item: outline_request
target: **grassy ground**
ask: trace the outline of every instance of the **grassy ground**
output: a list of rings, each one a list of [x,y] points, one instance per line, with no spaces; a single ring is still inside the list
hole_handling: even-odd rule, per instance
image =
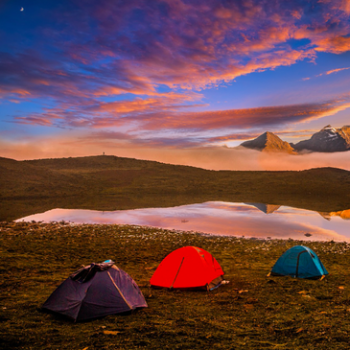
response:
[[[266,277],[269,271],[279,256],[290,247],[304,242],[275,240],[261,241],[227,237],[214,237],[197,234],[134,226],[100,225],[71,225],[63,223],[46,224],[40,223],[4,223],[0,225],[1,284],[0,317],[0,349],[210,349],[349,349],[350,323],[350,272],[349,268],[350,248],[349,243],[319,242],[306,242],[317,253],[330,274],[322,281],[293,279],[288,277]],[[133,277],[140,287],[148,303],[148,308],[138,310],[128,315],[113,315],[86,323],[75,323],[41,311],[40,307],[56,287],[74,271],[84,264],[106,260],[112,259]],[[197,291],[173,291],[149,288],[149,280],[158,265],[165,256],[175,249],[187,245],[203,247],[214,255],[225,271],[225,278],[231,282],[210,293]]]
[[[130,209],[146,207],[166,207],[210,201],[251,202],[290,206],[325,212],[350,209],[350,172],[341,169],[323,168],[304,171],[211,171],[187,166],[173,165],[156,162],[109,156],[47,159],[28,161],[17,161],[0,157],[0,220],[12,220],[58,207],[63,208],[105,210]]]

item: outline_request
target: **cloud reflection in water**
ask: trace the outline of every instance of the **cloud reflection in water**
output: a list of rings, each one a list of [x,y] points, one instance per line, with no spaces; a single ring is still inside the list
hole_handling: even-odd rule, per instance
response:
[[[350,224],[348,220],[344,220],[341,214],[348,211],[323,213],[283,206],[278,206],[256,203],[245,204],[241,203],[219,202],[206,202],[202,203],[168,208],[152,208],[129,210],[120,210],[109,212],[86,210],[55,209],[39,214],[29,216],[18,220],[31,221],[31,220],[48,222],[65,220],[76,223],[103,224],[125,224],[151,226],[178,230],[202,232],[217,235],[226,235],[265,238],[269,237],[273,238],[288,239],[350,241]],[[311,234],[308,238],[305,234]]]

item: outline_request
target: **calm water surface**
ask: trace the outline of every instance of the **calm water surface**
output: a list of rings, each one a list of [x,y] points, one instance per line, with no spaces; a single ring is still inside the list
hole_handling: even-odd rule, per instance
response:
[[[48,222],[64,220],[75,223],[104,224],[127,224],[160,227],[160,228],[200,232],[221,235],[229,235],[262,238],[272,238],[314,240],[350,241],[350,209],[337,212],[317,212],[284,206],[279,206],[255,203],[206,202],[202,203],[168,208],[153,208],[129,210],[121,210],[109,212],[86,210],[55,209],[42,213],[25,217],[18,220],[31,221],[31,220]]]

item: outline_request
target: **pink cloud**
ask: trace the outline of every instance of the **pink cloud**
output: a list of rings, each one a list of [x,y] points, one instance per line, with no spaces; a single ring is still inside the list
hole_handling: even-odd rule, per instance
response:
[[[253,126],[258,131],[271,127],[280,127],[284,125],[305,122],[333,115],[340,111],[350,108],[350,103],[347,96],[335,100],[318,103],[283,106],[277,106],[254,108],[197,112],[183,111],[184,108],[197,106],[193,105],[178,104],[182,99],[181,95],[165,94],[163,98],[157,97],[111,102],[87,104],[76,110],[65,111],[65,108],[48,109],[43,113],[33,113],[26,116],[18,116],[14,118],[17,123],[37,125],[56,125],[62,127],[71,127],[75,128],[84,127],[100,128],[119,127],[125,127],[132,128],[137,135],[138,130],[160,132],[167,130],[178,132],[183,130],[196,132],[203,131],[216,131],[225,130],[225,135],[230,130],[249,129]]]
[[[193,1],[158,1],[146,2],[134,0],[126,2],[118,1],[103,1],[88,3],[75,1],[68,11],[62,7],[52,18],[52,24],[61,25],[63,17],[66,23],[61,34],[49,26],[39,34],[48,42],[47,49],[51,48],[49,38],[54,43],[55,53],[27,49],[0,57],[4,70],[0,72],[11,78],[0,82],[1,94],[18,94],[24,90],[35,97],[48,95],[52,98],[73,100],[72,96],[83,98],[110,96],[127,93],[155,95],[160,84],[171,88],[202,89],[230,81],[239,76],[287,65],[306,59],[314,60],[318,52],[342,53],[350,50],[350,26],[348,22],[349,4],[348,0],[314,2],[313,7],[314,17],[308,13],[308,3],[270,1],[268,6],[260,1],[232,2],[221,2],[209,0],[204,3]],[[294,50],[289,43],[290,39],[307,39],[311,43]]]
[[[150,130],[164,129],[205,130],[211,130],[227,128],[231,128],[240,129],[249,128],[253,125],[257,128],[265,127],[273,125],[280,125],[317,119],[337,113],[339,111],[350,107],[349,103],[343,102],[338,104],[338,101],[332,101],[323,103],[283,106],[278,106],[218,111],[194,112],[189,112],[167,113],[165,119],[163,113],[154,113],[139,115],[135,118],[130,117],[129,121],[134,120],[140,122],[143,128]]]

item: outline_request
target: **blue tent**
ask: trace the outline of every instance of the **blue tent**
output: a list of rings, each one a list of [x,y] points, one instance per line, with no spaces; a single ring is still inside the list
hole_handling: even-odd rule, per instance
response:
[[[303,246],[295,246],[288,250],[280,257],[272,268],[271,275],[286,275],[298,278],[319,278],[327,274],[329,274],[318,257],[310,248]]]

